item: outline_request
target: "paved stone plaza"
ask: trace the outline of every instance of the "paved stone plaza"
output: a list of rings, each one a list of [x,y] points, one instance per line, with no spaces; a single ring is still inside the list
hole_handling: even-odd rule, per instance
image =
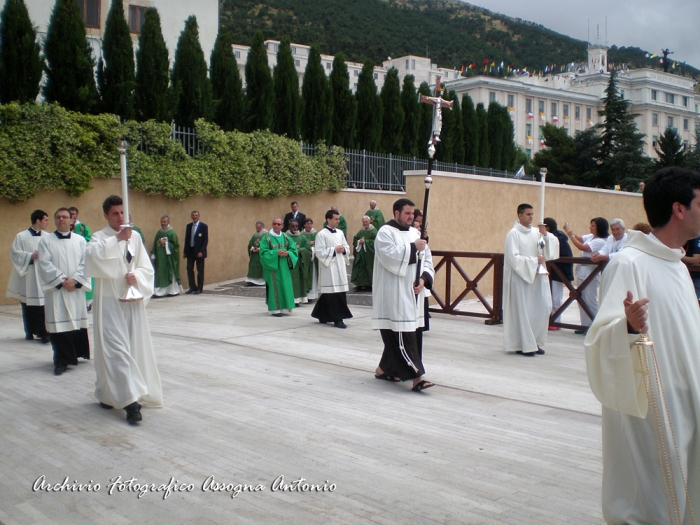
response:
[[[143,410],[144,420],[138,428],[127,425],[123,410],[101,410],[93,396],[95,374],[92,361],[84,361],[58,378],[52,375],[51,346],[24,340],[19,306],[0,307],[0,524],[243,524],[247,523],[340,524],[601,524],[601,409],[588,387],[581,337],[568,330],[549,333],[547,355],[527,358],[502,353],[503,326],[486,326],[481,319],[434,316],[423,346],[427,377],[439,385],[423,393],[411,393],[409,384],[391,384],[372,377],[382,349],[380,333],[370,330],[371,308],[351,305],[354,317],[343,331],[310,318],[311,306],[298,307],[292,315],[279,319],[268,316],[261,298],[214,294],[215,286],[201,295],[152,300],[147,309],[164,390],[165,408]],[[42,475],[49,484],[91,484],[95,491],[32,491]],[[298,479],[335,490],[323,492],[282,491],[274,481],[281,475],[289,488]],[[181,491],[144,493],[127,490],[130,485],[167,485],[173,477]],[[210,477],[229,491],[202,490]],[[231,494],[237,484],[260,489]],[[123,492],[111,482],[121,476]]]

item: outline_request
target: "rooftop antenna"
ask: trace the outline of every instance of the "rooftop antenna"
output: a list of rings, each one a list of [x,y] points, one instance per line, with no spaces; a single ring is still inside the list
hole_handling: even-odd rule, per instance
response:
[[[605,23],[605,47],[608,47],[608,31],[607,16],[606,14]]]
[[[597,24],[597,28],[596,45],[599,46],[600,44],[600,30],[599,23]]]
[[[589,48],[591,46],[590,35],[590,18],[588,18],[588,27],[587,40]]]

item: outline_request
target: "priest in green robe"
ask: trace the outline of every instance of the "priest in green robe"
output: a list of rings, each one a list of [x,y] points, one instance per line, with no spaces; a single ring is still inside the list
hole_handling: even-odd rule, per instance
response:
[[[129,215],[129,224],[131,224],[131,229],[139,234],[142,240],[144,246],[144,248],[146,244],[145,240],[145,237],[141,229],[137,226],[133,224],[131,217],[131,215]]]
[[[79,211],[77,207],[70,207],[69,211],[71,218],[71,231],[83,237],[86,243],[91,241],[92,233],[88,226],[78,220]],[[87,303],[87,312],[91,311],[94,285],[94,278],[91,282],[91,288],[85,291],[85,296]]]
[[[179,244],[177,236],[170,224],[170,220],[167,215],[163,215],[160,220],[161,228],[156,234],[151,255],[155,270],[155,282],[154,297],[174,296],[178,295],[182,290],[180,278],[179,263],[180,259],[179,254]]]
[[[333,206],[329,209],[339,213],[339,223],[337,229],[340,229],[343,233],[344,236],[346,240],[348,239],[347,234],[347,223],[345,218],[341,215],[340,215],[338,206]],[[324,229],[327,225],[327,222],[328,221],[324,222]]]
[[[371,208],[364,214],[369,217],[372,225],[377,231],[383,226],[385,222],[383,214],[377,207],[377,203],[375,200],[371,200],[369,204]]]
[[[353,241],[354,263],[351,277],[351,281],[355,286],[355,291],[371,290],[372,285],[374,258],[375,253],[374,248],[374,241],[377,234],[376,228],[372,226],[370,217],[364,216],[362,219],[363,228],[355,235]]]
[[[263,221],[257,221],[255,224],[256,231],[251,238],[248,244],[247,251],[249,258],[248,272],[246,278],[246,282],[248,286],[262,286],[266,284],[263,276],[263,268],[260,259],[260,244],[262,237],[268,230],[264,228],[264,224]]]
[[[294,292],[294,299],[296,304],[304,304],[308,303],[306,277],[305,268],[312,265],[312,254],[308,239],[300,232],[298,224],[296,220],[293,219],[289,221],[289,228],[287,235],[292,238],[296,245],[299,256],[297,263],[291,272]]]
[[[263,274],[266,285],[266,302],[268,306],[268,310],[273,316],[281,317],[283,311],[291,312],[295,305],[291,269],[296,265],[298,258],[296,245],[282,230],[283,222],[281,218],[275,218],[272,223],[272,230],[263,235],[260,244],[260,258],[263,269]]]
[[[305,282],[307,289],[307,298],[310,303],[318,298],[318,259],[315,257],[314,250],[316,236],[318,232],[313,228],[313,219],[306,217],[304,223],[304,227],[301,233],[307,238],[311,255],[311,262],[308,266],[304,266],[303,270],[305,274]]]

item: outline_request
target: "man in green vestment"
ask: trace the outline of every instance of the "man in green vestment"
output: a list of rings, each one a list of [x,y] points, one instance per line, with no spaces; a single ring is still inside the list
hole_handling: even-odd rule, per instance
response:
[[[301,234],[307,238],[311,256],[311,260],[310,264],[304,266],[303,270],[305,274],[305,284],[307,288],[307,298],[310,303],[318,298],[318,261],[314,255],[314,248],[316,236],[318,232],[313,228],[313,220],[310,218],[305,218],[304,227]]]
[[[71,230],[85,239],[86,243],[91,240],[92,234],[88,226],[78,220],[79,210],[75,207],[70,207],[69,211],[71,218]],[[87,304],[87,311],[90,312],[92,307],[93,292],[94,286],[94,278],[90,281],[92,285],[90,291],[85,291],[85,296]]]
[[[296,220],[292,219],[289,223],[289,230],[287,234],[293,240],[296,245],[299,257],[297,264],[291,271],[294,293],[294,299],[296,304],[304,304],[308,303],[307,293],[308,289],[306,282],[306,267],[311,266],[312,262],[312,254],[308,239],[299,231],[299,227]]]
[[[257,221],[255,224],[256,231],[249,241],[247,251],[248,251],[249,259],[248,272],[246,278],[246,282],[248,286],[261,286],[266,285],[263,276],[263,270],[260,258],[260,244],[262,237],[267,231],[264,227],[263,221]]]
[[[145,239],[145,237],[142,231],[138,226],[134,225],[133,224],[131,217],[131,215],[129,215],[129,224],[131,224],[131,229],[139,234],[142,240],[144,247],[146,246]]]
[[[179,263],[179,244],[177,236],[170,224],[170,218],[165,214],[160,220],[161,228],[156,234],[151,255],[155,269],[155,282],[154,297],[174,296],[179,294],[182,290],[180,278]]]
[[[363,228],[355,235],[353,241],[354,263],[351,277],[351,281],[355,286],[355,291],[371,290],[372,285],[374,258],[375,253],[374,248],[374,241],[378,231],[372,226],[370,217],[364,216],[362,219]]]
[[[342,231],[345,238],[347,241],[347,223],[345,218],[341,215],[340,215],[338,206],[333,206],[329,209],[339,213],[339,223],[337,228],[341,230]],[[324,222],[324,229],[327,225],[327,222],[328,221]]]
[[[283,309],[289,312],[295,307],[291,270],[297,262],[298,256],[296,245],[282,230],[283,222],[281,218],[275,218],[272,223],[272,231],[263,234],[260,245],[260,256],[267,292],[266,302],[268,306],[268,310],[273,316],[281,317]]]
[[[369,217],[372,225],[377,231],[384,225],[385,222],[382,211],[377,208],[377,203],[375,200],[371,200],[369,204],[371,208],[364,214]]]

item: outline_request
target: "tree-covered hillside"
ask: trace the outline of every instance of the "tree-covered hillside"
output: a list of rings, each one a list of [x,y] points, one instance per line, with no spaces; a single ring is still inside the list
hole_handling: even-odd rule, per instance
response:
[[[229,28],[235,42],[249,45],[256,30],[262,30],[266,39],[278,39],[287,34],[293,42],[305,44],[319,44],[323,54],[335,54],[342,51],[348,60],[360,62],[368,58],[380,63],[390,56],[396,57],[411,54],[425,56],[427,52],[433,61],[442,67],[460,67],[465,64],[486,60],[534,69],[553,64],[561,64],[573,61],[586,61],[586,43],[554,32],[541,26],[496,14],[464,3],[439,0],[286,0],[222,0],[221,19]]]

